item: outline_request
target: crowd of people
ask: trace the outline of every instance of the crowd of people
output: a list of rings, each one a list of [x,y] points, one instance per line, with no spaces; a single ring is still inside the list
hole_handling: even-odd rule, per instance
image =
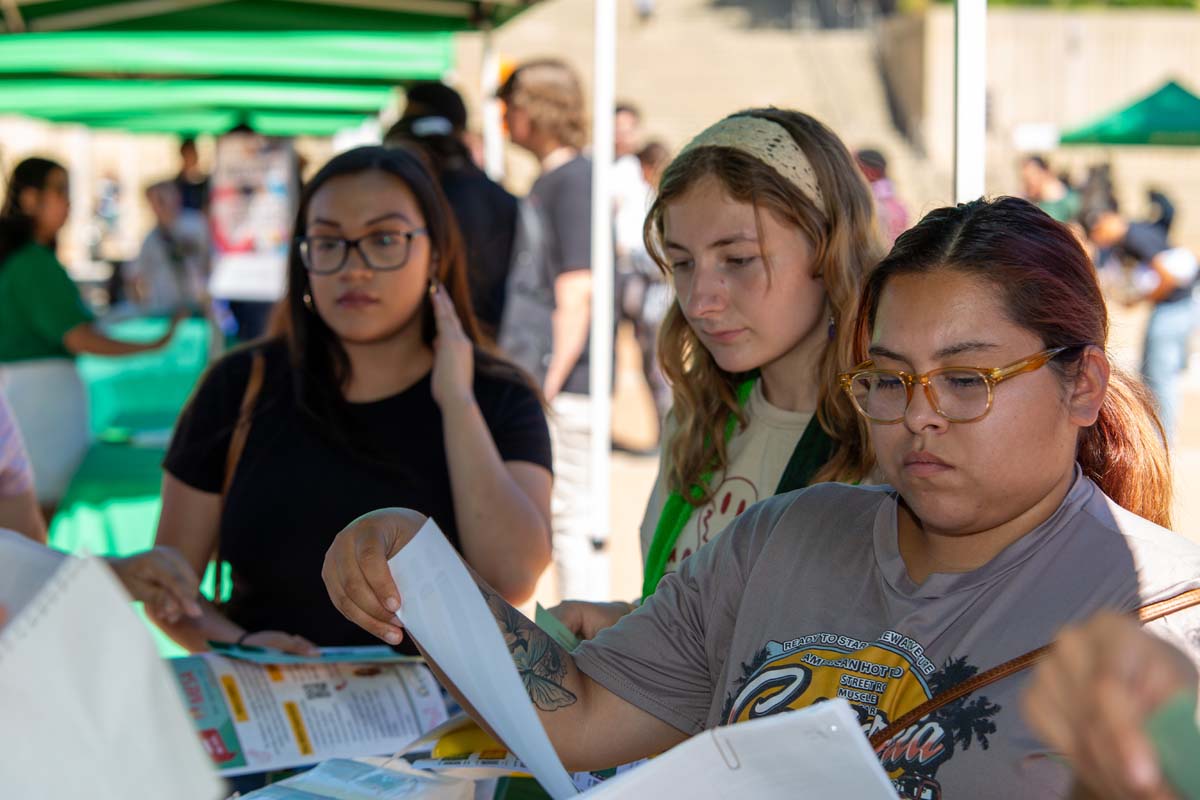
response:
[[[537,158],[541,174],[521,200],[487,177],[470,155],[463,99],[443,84],[418,85],[384,143],[337,154],[303,185],[292,233],[285,290],[268,331],[212,364],[178,420],[163,467],[162,510],[154,549],[110,564],[158,625],[191,652],[225,641],[305,654],[324,646],[384,642],[412,649],[394,613],[404,603],[385,565],[432,516],[470,567],[497,618],[519,626],[523,665],[556,691],[530,694],[553,745],[569,769],[604,769],[656,754],[700,731],[845,696],[902,797],[1067,796],[1073,785],[1103,797],[1163,797],[1169,789],[1141,723],[1178,693],[1198,689],[1200,547],[1171,531],[1173,387],[1150,365],[1141,382],[1110,363],[1108,310],[1087,241],[1152,272],[1143,296],[1156,304],[1145,360],[1171,366],[1187,351],[1165,348],[1189,305],[1195,270],[1158,223],[1127,222],[1114,208],[1089,210],[1038,158],[1024,165],[1028,200],[1002,196],[934,210],[911,227],[878,150],[850,151],[835,132],[800,110],[748,109],[714,122],[674,155],[642,135],[638,108],[616,108],[615,264],[591,264],[591,169],[582,83],[567,63],[543,59],[520,64],[499,90],[511,141]],[[0,502],[0,525],[45,542],[42,483],[58,491],[79,443],[62,438],[80,413],[72,356],[134,351],[101,335],[54,251],[66,214],[66,170],[37,158],[17,166],[0,220],[0,387]],[[644,577],[641,597],[613,600],[599,583],[605,546],[591,530],[588,353],[593,269],[615,270],[621,311],[634,325],[662,425],[659,470],[641,525]],[[186,236],[190,192],[176,180],[149,188],[157,224],[134,271],[136,296],[176,307],[203,239]],[[585,642],[569,654],[516,611],[553,559],[565,602],[552,611]],[[213,559],[229,565],[232,585],[200,599],[197,578]],[[1139,629],[1129,618],[1163,599],[1179,608]],[[951,703],[938,700],[972,678],[976,690]],[[1020,668],[1053,642],[1037,672]]]

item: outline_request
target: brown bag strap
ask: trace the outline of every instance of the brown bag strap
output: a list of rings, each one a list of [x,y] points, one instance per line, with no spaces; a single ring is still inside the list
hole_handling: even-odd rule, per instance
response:
[[[917,706],[886,727],[870,737],[871,746],[877,749],[899,733],[931,713],[990,684],[1024,670],[1041,660],[1049,651],[1054,644],[1049,643],[983,672],[979,673]],[[1140,623],[1145,624],[1181,610],[1200,604],[1200,589],[1192,589],[1162,601],[1145,605],[1136,611]]]
[[[253,356],[248,380],[239,409],[238,418],[232,434],[227,455],[221,493],[221,505],[223,509],[239,463],[251,430],[253,411],[263,384],[265,369],[265,358],[261,352],[255,352]],[[219,530],[216,551],[216,570],[213,597],[214,604],[220,605],[223,592],[223,561]]]

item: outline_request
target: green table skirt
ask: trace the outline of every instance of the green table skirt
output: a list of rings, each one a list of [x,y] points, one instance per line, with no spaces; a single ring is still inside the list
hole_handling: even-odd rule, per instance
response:
[[[131,431],[165,430],[171,428],[208,363],[211,343],[211,328],[205,319],[182,320],[169,344],[158,350],[134,355],[114,357],[84,355],[77,359],[78,370],[88,392],[92,433],[98,437],[116,428]],[[170,321],[160,318],[135,318],[104,326],[107,334],[120,340],[136,342],[153,341],[166,332]]]

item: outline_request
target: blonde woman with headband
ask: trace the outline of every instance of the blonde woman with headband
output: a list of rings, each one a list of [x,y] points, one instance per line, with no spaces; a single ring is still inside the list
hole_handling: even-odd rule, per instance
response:
[[[855,413],[837,389],[836,368],[849,358],[848,321],[854,318],[858,293],[866,273],[883,253],[876,231],[872,198],[847,149],[833,132],[811,116],[792,110],[762,109],[733,114],[699,134],[668,167],[644,227],[648,250],[674,285],[677,297],[661,327],[658,356],[675,398],[665,428],[659,474],[640,528],[644,563],[643,596],[745,509],[766,497],[823,480],[859,481],[871,470],[870,454],[862,445]],[[587,639],[632,609],[632,604],[567,601],[553,611],[578,635]]]
[[[845,145],[826,126],[805,113],[761,108],[731,115],[698,135],[667,168],[645,225],[647,248],[673,284],[677,297],[660,330],[659,359],[674,392],[674,407],[665,425],[660,470],[641,528],[645,572],[644,596],[746,508],[772,495],[824,480],[860,481],[873,467],[854,409],[837,389],[836,370],[850,360],[849,330],[865,275],[882,254],[871,194]],[[633,604],[568,601],[553,610],[579,637],[590,638],[631,610]],[[327,560],[355,562],[355,526],[337,538]]]

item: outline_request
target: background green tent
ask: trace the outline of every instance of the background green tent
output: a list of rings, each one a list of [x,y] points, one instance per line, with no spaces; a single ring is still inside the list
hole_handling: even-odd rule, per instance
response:
[[[1200,146],[1200,99],[1175,81],[1169,81],[1155,92],[1080,128],[1064,133],[1059,142],[1064,145],[1136,145],[1159,146]]]
[[[450,32],[325,32],[303,31],[271,32],[225,32],[161,31],[157,32],[78,32],[0,36],[0,78],[11,79],[56,76],[138,76],[215,78],[397,84],[404,81],[441,78],[453,64],[453,40]]]
[[[371,3],[336,0],[186,0],[170,3],[135,0],[4,0],[3,30],[38,32],[80,30],[129,31],[281,31],[292,30],[401,32],[458,31],[499,26],[533,3],[525,0],[480,1],[476,0],[393,0]]]
[[[258,33],[171,32],[85,33],[0,35],[0,113],[19,113],[61,123],[81,123],[92,127],[187,135],[222,133],[241,123],[269,135],[330,135],[344,128],[354,128],[392,103],[392,86],[414,80],[441,78],[454,63],[451,33],[406,34],[290,32]]]

